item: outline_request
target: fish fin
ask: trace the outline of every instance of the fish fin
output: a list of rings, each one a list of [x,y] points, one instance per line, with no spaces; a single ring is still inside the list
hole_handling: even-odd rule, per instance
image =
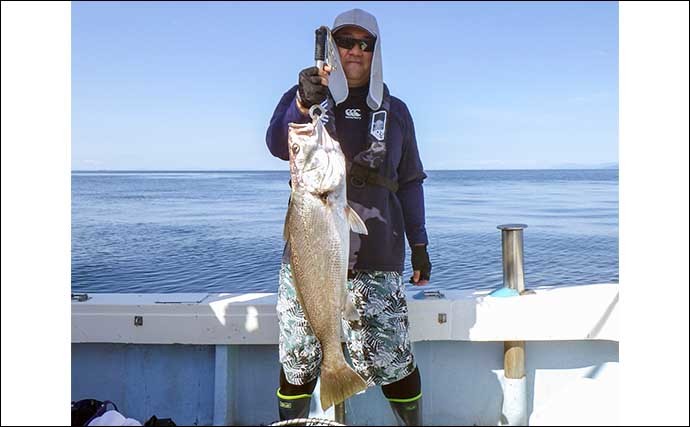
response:
[[[367,228],[364,222],[356,212],[355,210],[348,205],[345,205],[345,211],[346,217],[350,226],[350,228],[353,232],[366,235],[368,234]]]
[[[288,225],[289,223],[289,219],[291,211],[291,203],[289,203],[285,218],[283,232],[283,237],[285,241],[288,241],[289,235]]]
[[[345,292],[344,298],[343,311],[343,316],[345,320],[352,321],[360,320],[360,316],[357,310],[351,294],[349,292]]]
[[[342,357],[342,362],[335,365],[322,363],[320,381],[320,402],[324,412],[331,406],[342,402],[351,396],[367,388],[367,384],[358,373],[353,370]]]

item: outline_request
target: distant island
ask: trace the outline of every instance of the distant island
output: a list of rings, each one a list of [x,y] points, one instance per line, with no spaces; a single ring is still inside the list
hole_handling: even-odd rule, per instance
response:
[[[571,163],[564,163],[566,164],[561,164],[549,169],[619,169],[619,163],[606,163],[596,164],[592,165]]]

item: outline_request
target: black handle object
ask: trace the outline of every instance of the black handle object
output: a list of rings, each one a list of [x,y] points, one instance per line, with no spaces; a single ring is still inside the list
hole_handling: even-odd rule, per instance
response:
[[[315,53],[314,60],[315,58],[317,68],[321,69],[326,58],[326,47],[328,31],[328,27],[322,26],[315,30]]]

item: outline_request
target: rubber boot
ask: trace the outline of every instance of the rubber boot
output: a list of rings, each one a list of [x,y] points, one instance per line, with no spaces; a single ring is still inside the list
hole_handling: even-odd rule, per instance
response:
[[[302,418],[308,418],[310,409],[311,395],[308,394],[296,396],[288,396],[280,394],[280,389],[278,389],[277,394],[279,406],[279,416],[281,421]],[[296,425],[307,425],[305,424],[293,424]]]
[[[396,420],[399,426],[422,426],[422,399],[421,395],[417,398],[411,399],[389,400],[390,405],[393,410]]]

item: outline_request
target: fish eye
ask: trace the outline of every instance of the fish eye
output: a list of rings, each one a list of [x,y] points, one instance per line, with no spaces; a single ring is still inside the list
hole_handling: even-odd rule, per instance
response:
[[[292,150],[293,154],[297,154],[300,150],[300,149],[299,145],[295,144],[292,145]]]

